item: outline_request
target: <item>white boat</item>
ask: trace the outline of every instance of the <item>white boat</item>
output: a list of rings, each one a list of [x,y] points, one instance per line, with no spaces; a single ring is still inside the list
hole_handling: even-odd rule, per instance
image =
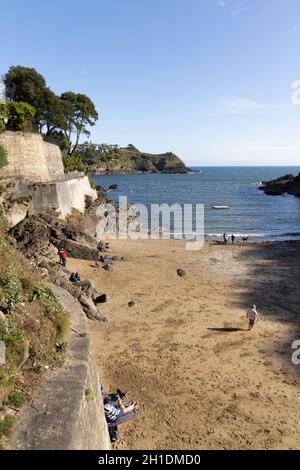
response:
[[[226,205],[216,205],[212,206],[214,209],[229,209],[230,207]]]

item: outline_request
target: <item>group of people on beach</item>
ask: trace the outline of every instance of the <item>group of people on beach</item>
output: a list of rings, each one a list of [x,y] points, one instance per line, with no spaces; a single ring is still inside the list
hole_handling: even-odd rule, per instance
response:
[[[226,246],[227,245],[229,241],[229,237],[227,233],[225,232],[223,235],[223,242]],[[231,240],[231,244],[234,245],[236,240],[236,237],[233,233],[230,238]],[[242,238],[243,243],[247,243],[249,238],[248,235],[243,235]]]
[[[229,237],[227,233],[225,232],[223,235],[223,241],[225,245],[227,245],[229,240]],[[235,236],[233,233],[231,236],[231,242],[233,246],[235,242]]]

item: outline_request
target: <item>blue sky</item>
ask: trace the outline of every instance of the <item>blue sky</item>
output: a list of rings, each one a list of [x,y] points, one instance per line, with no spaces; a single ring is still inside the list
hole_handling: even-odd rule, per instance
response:
[[[300,0],[118,0],[52,1],[47,4],[36,0],[19,1],[11,0],[1,6],[1,34],[7,47],[1,47],[0,72],[5,73],[10,65],[24,65],[34,67],[45,76],[50,87],[57,93],[70,90],[85,93],[93,99],[101,118],[92,131],[92,140],[98,142],[117,143],[121,145],[133,144],[142,150],[152,152],[174,151],[190,164],[255,164],[298,165],[300,160],[300,106],[291,103],[292,83],[300,78]]]

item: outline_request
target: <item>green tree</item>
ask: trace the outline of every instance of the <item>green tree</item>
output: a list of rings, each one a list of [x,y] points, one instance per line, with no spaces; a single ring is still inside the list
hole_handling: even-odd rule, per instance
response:
[[[46,127],[46,136],[52,136],[60,129],[65,129],[65,105],[61,99],[50,90],[48,88],[44,93],[43,102],[43,106],[40,112],[39,119],[39,127],[42,131]]]
[[[10,67],[4,79],[8,99],[12,102],[20,102],[27,103],[35,108],[35,127],[41,132],[45,130],[46,135],[55,137],[64,150],[69,154],[75,153],[81,134],[89,135],[88,126],[93,126],[98,118],[98,114],[93,103],[90,98],[85,95],[69,92],[63,93],[60,98],[52,92],[47,85],[44,77],[33,68],[25,67],[19,65]],[[75,135],[75,141],[73,146],[72,139]],[[0,117],[0,127],[1,125],[1,115]]]
[[[35,117],[35,109],[30,105],[26,103],[22,102],[8,102],[6,103],[0,103],[0,122],[2,122],[2,126],[0,123],[0,127],[3,127],[3,123],[7,130],[18,131],[29,131],[32,127],[32,123]]]
[[[50,135],[51,135],[51,137],[55,139],[59,146],[61,151],[65,154],[67,154],[69,150],[70,146],[70,142],[69,141],[66,137],[64,132],[61,130],[53,130]]]
[[[74,153],[70,155],[65,155],[63,156],[63,160],[65,171],[66,173],[78,171],[79,172],[86,172],[87,168],[87,166],[83,159],[82,155]]]
[[[64,125],[63,104],[58,96],[57,96],[47,87],[46,82],[43,76],[37,72],[34,68],[30,68],[21,66],[12,66],[4,77],[4,82],[6,86],[6,90],[7,98],[11,101],[24,102],[34,107],[36,111],[35,120],[36,126],[41,132],[44,126],[46,126],[46,134],[50,136],[54,129],[59,128]]]
[[[65,125],[63,131],[70,144],[69,147],[68,153],[71,154],[75,153],[81,135],[84,134],[89,137],[90,133],[86,126],[94,126],[98,118],[98,114],[95,108],[95,106],[91,99],[85,95],[71,92],[66,92],[61,95],[61,99],[65,105],[64,111]],[[75,142],[72,148],[72,135],[75,134]]]

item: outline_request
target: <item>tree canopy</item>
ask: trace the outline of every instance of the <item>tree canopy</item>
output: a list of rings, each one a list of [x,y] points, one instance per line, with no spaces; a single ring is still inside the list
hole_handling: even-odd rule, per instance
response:
[[[85,95],[71,92],[66,92],[61,95],[61,99],[64,104],[64,118],[65,122],[64,131],[66,137],[70,142],[73,133],[75,136],[75,144],[69,153],[74,153],[79,142],[81,134],[90,135],[90,133],[86,126],[94,126],[98,118],[98,114],[93,103],[90,98]]]
[[[27,103],[12,101],[14,102],[0,103],[0,131],[3,131],[5,129],[15,131],[29,131],[32,127],[32,123],[35,118],[35,108]]]
[[[20,102],[27,103],[35,109],[35,115],[34,120],[35,126],[39,131],[57,139],[63,150],[70,154],[75,153],[81,134],[90,135],[88,127],[94,125],[98,119],[98,114],[91,99],[85,95],[72,92],[65,92],[60,97],[50,90],[43,76],[37,72],[34,68],[19,66],[11,66],[4,78],[4,82],[6,86],[7,98],[12,102]]]

